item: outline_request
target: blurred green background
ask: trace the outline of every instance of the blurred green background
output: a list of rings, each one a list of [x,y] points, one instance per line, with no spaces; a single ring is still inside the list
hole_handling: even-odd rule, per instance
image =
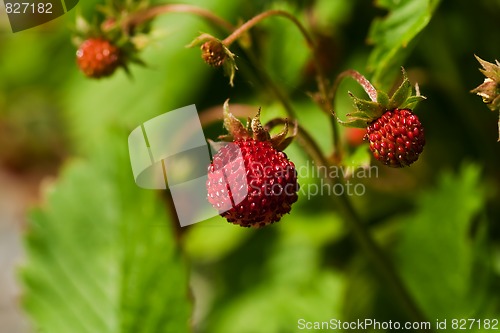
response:
[[[9,179],[41,187],[35,205],[16,228],[23,238],[24,254],[14,274],[19,287],[18,296],[4,302],[22,307],[30,324],[13,332],[6,314],[0,316],[0,333],[36,332],[51,333],[165,332],[250,333],[299,332],[298,320],[315,321],[371,319],[405,322],[410,319],[362,251],[328,195],[303,195],[280,223],[260,230],[249,230],[230,225],[220,217],[181,229],[172,214],[169,193],[143,190],[135,185],[128,160],[127,137],[132,129],[155,116],[194,103],[202,116],[205,109],[219,108],[227,97],[234,103],[261,107],[265,120],[284,115],[283,107],[243,52],[234,46],[239,69],[232,89],[223,73],[204,64],[197,49],[184,48],[202,31],[225,37],[201,19],[185,14],[168,14],[153,21],[153,42],[141,54],[148,67],[131,66],[132,79],[120,70],[111,79],[88,80],[77,69],[70,31],[77,11],[91,17],[98,1],[85,0],[68,14],[42,26],[12,34],[3,7],[0,19],[0,149],[2,208],[21,198],[10,195]],[[285,9],[298,17],[319,41],[322,59],[332,81],[341,70],[354,68],[388,91],[397,82],[402,64],[427,98],[416,110],[426,130],[426,147],[418,162],[406,169],[389,169],[372,160],[378,171],[377,176],[351,180],[367,189],[363,196],[352,196],[353,205],[378,243],[383,247],[416,303],[430,322],[447,319],[450,332],[452,319],[500,319],[500,219],[498,115],[488,110],[479,97],[468,92],[483,81],[474,53],[488,61],[500,58],[500,0],[381,0],[251,1],[182,1],[204,7],[236,24],[270,8]],[[329,121],[307,95],[315,89],[310,55],[297,28],[282,18],[269,18],[252,31],[253,50],[266,75],[290,99],[301,125],[309,130],[325,152],[331,150]],[[341,85],[335,104],[341,117],[352,109],[347,90],[363,95],[355,84],[347,82]],[[366,160],[368,146],[352,147],[343,131],[342,144],[355,164]],[[296,142],[286,152],[299,168],[312,163]],[[205,127],[207,137],[213,139],[223,132],[220,121]],[[321,182],[317,176],[298,179],[304,189]],[[469,331],[491,331],[475,323]],[[6,263],[10,252],[5,245],[3,258]]]

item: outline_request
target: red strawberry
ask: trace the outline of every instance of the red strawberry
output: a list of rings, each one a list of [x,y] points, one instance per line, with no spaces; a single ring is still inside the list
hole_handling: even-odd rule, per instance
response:
[[[230,222],[245,227],[260,227],[279,221],[282,216],[290,212],[291,206],[298,198],[297,194],[298,186],[295,165],[287,158],[286,154],[273,148],[269,141],[258,141],[253,139],[238,140],[224,147],[214,156],[213,161],[209,166],[207,186],[208,192],[208,201]]]
[[[297,181],[297,174],[294,163],[290,161],[285,153],[281,151],[291,140],[287,138],[288,126],[286,121],[284,131],[271,138],[267,130],[260,124],[259,113],[251,122],[251,126],[244,127],[228,110],[226,103],[225,108],[225,126],[228,130],[233,141],[223,147],[214,155],[213,160],[208,169],[207,190],[209,203],[224,217],[230,222],[245,227],[261,227],[279,221],[282,216],[290,212],[291,206],[298,198],[297,192],[299,188]]]
[[[122,65],[120,49],[107,40],[100,38],[91,38],[86,40],[82,43],[77,51],[77,63],[80,69],[87,77],[98,78],[109,76],[121,65]]]
[[[425,143],[424,130],[417,116],[410,109],[396,109],[386,112],[379,118],[372,122],[367,128],[367,132],[366,137],[369,141],[370,149],[376,159],[391,167],[402,167],[410,165],[418,159],[423,150]]]

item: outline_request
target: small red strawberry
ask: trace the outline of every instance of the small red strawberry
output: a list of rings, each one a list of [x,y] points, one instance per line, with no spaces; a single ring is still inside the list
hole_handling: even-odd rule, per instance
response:
[[[384,164],[393,167],[402,167],[407,166],[416,161],[423,150],[425,143],[424,130],[417,116],[410,109],[395,109],[386,112],[379,118],[370,124],[367,128],[367,132],[366,137],[369,141],[369,146],[375,158]]]
[[[356,71],[350,70],[344,72],[344,76],[350,76],[359,82],[369,96],[370,100],[361,99],[350,93],[355,105],[356,111],[346,114],[349,120],[345,122],[337,118],[340,123],[345,126],[366,129],[365,139],[369,139],[369,146],[375,158],[384,164],[393,167],[400,167],[409,166],[417,160],[422,152],[425,144],[424,130],[418,118],[412,110],[419,101],[426,99],[419,93],[418,85],[414,86],[417,94],[413,95],[412,87],[403,68],[403,81],[390,98],[387,94],[374,88],[369,81]]]
[[[252,126],[247,129],[231,114],[227,110],[227,103],[225,109],[225,125],[234,141],[223,147],[214,155],[212,163],[208,166],[208,178],[207,182],[208,200],[212,206],[218,210],[220,215],[226,218],[229,222],[245,227],[254,227],[258,228],[279,221],[282,216],[290,212],[291,206],[298,198],[297,192],[299,188],[295,166],[281,149],[291,141],[286,138],[288,126],[279,134],[272,138],[260,123],[259,114],[252,120]]]
[[[89,38],[82,43],[76,53],[77,57],[77,63],[80,69],[87,77],[98,78],[110,76],[119,66],[123,64],[121,57],[121,53],[120,49],[107,40],[100,38]]]

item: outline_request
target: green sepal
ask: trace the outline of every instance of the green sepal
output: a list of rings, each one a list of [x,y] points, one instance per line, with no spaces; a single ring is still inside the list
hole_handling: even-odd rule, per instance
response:
[[[373,117],[372,117],[365,112],[361,111],[357,111],[350,113],[346,114],[346,117],[350,120],[362,120],[369,121],[373,119]]]
[[[410,97],[412,93],[412,87],[410,83],[404,70],[403,71],[403,81],[396,91],[395,91],[390,100],[388,106],[387,110],[392,110],[397,108],[401,108]]]
[[[424,96],[410,96],[410,97],[406,99],[406,100],[400,107],[400,108],[413,110],[417,104],[421,101],[425,100],[427,98]]]
[[[367,126],[367,121],[362,119],[357,119],[345,121],[340,120],[337,116],[337,121],[343,126],[347,127],[360,128],[366,128]]]
[[[387,110],[390,102],[389,97],[385,92],[377,90],[377,101],[384,110]]]
[[[354,103],[355,106],[358,111],[359,112],[364,113],[370,118],[375,118],[383,114],[384,110],[384,109],[379,103],[369,100],[367,100],[361,99],[355,96],[354,96],[350,91],[349,94]]]

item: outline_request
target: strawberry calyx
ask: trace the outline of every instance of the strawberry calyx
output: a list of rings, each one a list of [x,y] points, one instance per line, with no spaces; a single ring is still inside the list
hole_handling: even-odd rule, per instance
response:
[[[484,82],[474,89],[470,91],[476,94],[481,97],[482,97],[483,101],[490,110],[499,112],[498,129],[499,134],[497,142],[500,142],[500,63],[497,59],[493,64],[482,59],[475,55],[476,58],[483,68],[479,70],[485,77]]]
[[[207,33],[202,33],[189,44],[185,47],[192,47],[200,45],[203,60],[209,65],[213,67],[222,67],[225,75],[229,77],[229,84],[234,87],[234,79],[237,68],[235,58],[236,57],[222,41]]]
[[[256,115],[252,118],[248,118],[246,126],[229,111],[229,99],[225,101],[223,108],[224,112],[224,127],[229,133],[218,137],[222,140],[232,142],[230,141],[253,139],[257,141],[266,141],[270,142],[271,146],[277,150],[282,151],[292,142],[297,133],[297,122],[294,122],[294,129],[289,137],[289,124],[288,119],[278,119],[272,120],[263,126],[260,117],[261,108],[259,108]],[[278,133],[274,135],[270,135],[269,131],[277,124],[281,122],[284,124],[282,130]]]

